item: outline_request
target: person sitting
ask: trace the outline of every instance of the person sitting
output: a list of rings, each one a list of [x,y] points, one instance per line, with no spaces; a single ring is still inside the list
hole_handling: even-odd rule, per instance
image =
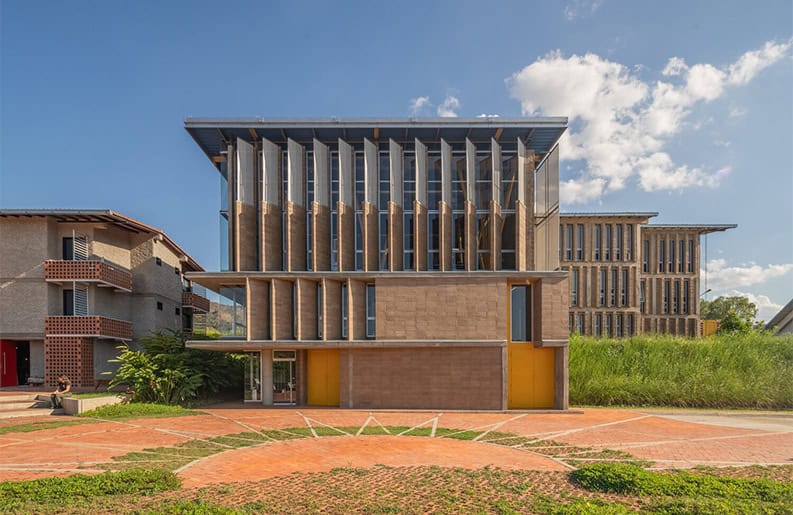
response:
[[[69,397],[72,395],[71,390],[71,381],[64,374],[60,374],[57,379],[57,388],[51,395],[52,409],[58,409],[62,408],[62,399],[65,397]]]

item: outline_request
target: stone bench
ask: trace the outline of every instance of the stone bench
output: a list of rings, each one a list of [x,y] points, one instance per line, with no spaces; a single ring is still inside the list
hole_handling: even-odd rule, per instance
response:
[[[81,414],[103,406],[110,405],[119,404],[124,401],[124,397],[109,395],[102,397],[80,398],[70,397],[66,397],[62,399],[64,414],[71,415]]]

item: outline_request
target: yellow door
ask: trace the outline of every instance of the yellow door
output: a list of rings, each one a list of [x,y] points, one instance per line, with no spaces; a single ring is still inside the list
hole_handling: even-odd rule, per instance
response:
[[[532,343],[508,343],[508,408],[554,408],[554,384],[555,362],[553,348],[535,348]]]
[[[339,349],[313,349],[307,351],[307,390],[308,404],[318,406],[339,406],[340,401],[339,392]]]

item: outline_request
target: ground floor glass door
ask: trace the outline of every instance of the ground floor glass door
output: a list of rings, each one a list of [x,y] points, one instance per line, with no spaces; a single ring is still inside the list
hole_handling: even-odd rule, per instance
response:
[[[291,351],[273,350],[273,371],[272,375],[273,381],[273,404],[295,404],[297,401],[297,382],[296,351]]]
[[[262,401],[261,382],[261,358],[259,352],[248,352],[245,359],[244,396],[244,401]]]

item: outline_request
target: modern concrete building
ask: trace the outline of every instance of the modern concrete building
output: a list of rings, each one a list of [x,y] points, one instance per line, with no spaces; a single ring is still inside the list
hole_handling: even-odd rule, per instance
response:
[[[793,334],[793,298],[766,324],[765,329],[780,335]]]
[[[559,230],[559,257],[563,269],[569,272],[570,303],[568,324],[570,332],[599,337],[627,337],[642,333],[658,333],[693,337],[700,335],[699,305],[701,293],[700,268],[701,236],[738,227],[734,225],[683,225],[649,224],[649,219],[659,214],[654,212],[604,212],[600,213],[563,213]]]
[[[557,244],[559,222],[557,141],[566,128],[567,118],[319,119],[186,119],[186,129],[220,173],[223,271],[187,273],[188,278],[223,295],[225,304],[216,320],[223,336],[220,340],[188,342],[189,347],[248,353],[245,400],[267,404],[288,403],[364,408],[471,408],[476,409],[567,408],[568,275],[559,268]]]
[[[109,210],[0,210],[0,359],[0,387],[27,383],[28,378],[41,378],[53,386],[58,373],[66,373],[77,387],[91,386],[114,366],[107,361],[117,355],[117,346],[123,342],[135,342],[152,331],[190,327],[193,312],[206,312],[209,308],[208,300],[192,290],[191,282],[182,274],[203,270],[191,257],[161,231]]]

